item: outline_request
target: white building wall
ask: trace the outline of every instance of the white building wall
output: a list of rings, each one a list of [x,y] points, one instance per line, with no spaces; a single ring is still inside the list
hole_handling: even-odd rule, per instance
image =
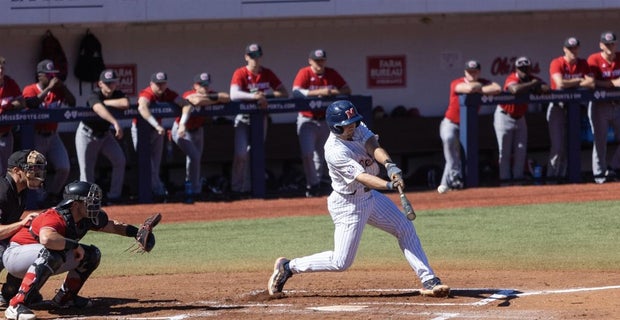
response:
[[[48,28],[62,43],[71,67],[74,65],[80,39],[88,27],[102,42],[105,62],[109,64],[137,63],[138,75],[138,90],[146,86],[152,73],[165,70],[169,75],[169,86],[180,93],[189,88],[193,75],[202,71],[211,72],[214,80],[213,87],[218,90],[228,90],[230,78],[234,69],[244,64],[244,48],[248,43],[257,42],[263,46],[264,53],[263,64],[274,70],[290,92],[293,79],[298,69],[307,64],[307,55],[310,49],[323,48],[328,52],[328,64],[341,72],[356,94],[371,95],[375,105],[382,105],[390,110],[396,106],[417,107],[423,116],[440,116],[446,109],[449,81],[462,75],[462,64],[471,57],[482,62],[483,76],[502,83],[507,74],[491,74],[492,63],[497,58],[508,59],[527,54],[535,64],[539,63],[542,79],[548,79],[548,64],[551,59],[561,54],[561,46],[566,36],[577,36],[582,42],[580,55],[584,57],[598,50],[598,39],[601,32],[607,30],[620,32],[617,26],[620,10],[599,11],[545,12],[541,13],[495,13],[472,15],[420,15],[332,18],[320,18],[208,21],[128,24],[124,23],[39,26],[6,26],[0,28],[0,52],[8,61],[6,73],[16,79],[22,87],[34,81],[34,73],[42,36]],[[405,55],[407,64],[407,86],[403,88],[381,89],[368,88],[366,82],[366,57],[376,55]],[[78,82],[71,74],[66,83],[77,96]],[[277,116],[275,121],[292,121],[294,115]],[[77,97],[80,105],[84,104],[87,97],[86,93]],[[446,62],[445,57],[455,58],[452,65]]]

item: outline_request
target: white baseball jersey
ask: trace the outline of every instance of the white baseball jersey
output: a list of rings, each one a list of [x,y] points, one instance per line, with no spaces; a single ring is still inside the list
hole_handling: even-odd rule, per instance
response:
[[[435,277],[413,225],[390,199],[382,193],[367,188],[355,179],[360,173],[365,173],[375,175],[379,174],[379,167],[373,156],[368,154],[365,147],[366,141],[375,135],[361,122],[355,130],[351,141],[341,139],[332,132],[325,145],[325,154],[334,192],[327,199],[329,212],[334,223],[334,249],[299,258],[292,259],[289,264],[290,270],[295,274],[307,272],[334,271],[343,271],[352,265],[366,224],[372,225],[396,237],[406,259],[420,280],[424,282]]]
[[[333,190],[341,194],[350,195],[363,191],[364,186],[355,180],[358,175],[365,172],[376,176],[379,172],[379,167],[373,157],[366,152],[365,145],[366,141],[375,135],[361,122],[354,132],[352,141],[340,139],[332,133],[326,142],[325,147],[325,156],[332,183]]]

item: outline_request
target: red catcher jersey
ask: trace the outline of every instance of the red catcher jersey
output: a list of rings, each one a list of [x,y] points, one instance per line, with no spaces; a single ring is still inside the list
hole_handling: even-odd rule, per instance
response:
[[[461,77],[456,79],[451,82],[450,87],[449,105],[445,113],[445,118],[449,119],[452,122],[458,124],[460,123],[460,109],[459,94],[455,90],[456,86],[462,83],[469,83],[465,77]],[[483,78],[479,78],[476,82],[480,82],[483,86],[487,85],[491,83],[491,81]]]
[[[347,85],[346,81],[343,78],[335,69],[327,67],[326,66],[323,74],[319,75],[314,72],[310,66],[300,68],[294,80],[293,88],[300,88],[310,90],[329,88],[339,89]],[[318,111],[301,111],[300,114],[306,117],[324,117],[325,113],[325,110],[320,110]]]
[[[22,95],[21,90],[18,84],[11,78],[5,75],[3,78],[4,82],[2,86],[0,86],[0,113],[4,112],[3,111],[12,109],[11,101],[21,97]],[[0,126],[0,133],[4,134],[10,131],[13,126]]]
[[[594,78],[597,80],[611,80],[616,78],[620,76],[620,52],[616,52],[614,60],[611,62],[607,61],[602,55],[602,53],[598,52],[590,55],[587,60],[589,66]]]
[[[280,80],[269,68],[261,67],[259,73],[255,74],[249,71],[246,66],[244,66],[237,69],[233,74],[231,81],[231,85],[237,85],[241,91],[252,92],[250,93],[259,92],[263,92],[268,93],[277,90],[282,84]]]
[[[528,107],[528,103],[523,103],[521,104],[500,104],[501,108],[513,117],[518,118],[524,116],[527,111]],[[517,77],[517,72],[514,72],[508,76],[505,82],[503,90],[508,92],[508,87],[513,84],[521,83],[521,80]],[[537,79],[542,83],[546,83],[541,79],[534,75],[530,74],[530,78]]]
[[[39,108],[46,109],[57,109],[61,107],[61,105],[65,98],[64,91],[54,88],[53,90],[49,91],[43,100]],[[37,84],[38,83],[34,83],[29,85],[24,88],[23,93],[24,98],[30,98],[38,96],[42,91]],[[39,123],[35,124],[35,130],[50,131],[55,131],[58,127],[58,123]]]
[[[190,112],[190,116],[188,120],[187,119],[186,128],[188,130],[193,130],[198,128],[202,126],[205,122],[205,117],[203,116],[199,116],[191,115],[191,113]],[[193,94],[196,94],[196,89],[185,91],[182,96],[185,100],[189,96]],[[178,124],[180,121],[180,116],[175,119],[175,122]],[[207,92],[208,94],[212,93],[216,93],[215,91],[211,90]]]
[[[590,68],[586,59],[578,58],[574,64],[571,64],[562,56],[556,58],[551,61],[549,69],[550,79],[550,88],[554,90],[558,88],[555,82],[552,77],[553,75],[558,73],[561,74],[563,79],[583,78],[586,75],[592,75]]]
[[[45,227],[53,229],[61,235],[66,236],[66,222],[62,216],[53,208],[51,208],[38,215],[31,223],[30,228],[26,227],[21,228],[11,239],[11,242],[15,242],[22,245],[39,243],[31,233],[29,229],[31,229],[34,234],[39,235],[41,229]]]

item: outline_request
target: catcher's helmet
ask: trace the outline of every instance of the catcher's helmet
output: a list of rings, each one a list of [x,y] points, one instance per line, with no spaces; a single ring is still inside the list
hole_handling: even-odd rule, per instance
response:
[[[354,123],[358,124],[363,118],[357,111],[356,107],[349,101],[345,100],[341,100],[333,102],[329,105],[326,111],[326,121],[331,132],[339,135],[344,132],[343,126],[345,126]]]
[[[86,208],[88,218],[96,225],[98,225],[99,212],[101,209],[102,191],[100,187],[96,184],[83,181],[75,181],[66,185],[63,194],[64,203],[68,203],[74,201],[83,201]]]

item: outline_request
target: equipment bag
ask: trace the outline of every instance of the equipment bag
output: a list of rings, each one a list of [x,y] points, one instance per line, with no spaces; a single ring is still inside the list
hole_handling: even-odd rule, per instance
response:
[[[42,42],[41,53],[40,51],[39,61],[47,59],[52,60],[56,69],[59,70],[58,76],[62,81],[66,80],[68,73],[68,64],[66,56],[62,47],[58,39],[52,34],[50,30],[47,30],[43,37]]]
[[[80,96],[82,93],[82,82],[91,82],[91,88],[93,83],[98,81],[100,73],[105,69],[105,66],[102,55],[102,47],[100,41],[88,29],[80,43],[78,55],[74,73],[80,82]]]

